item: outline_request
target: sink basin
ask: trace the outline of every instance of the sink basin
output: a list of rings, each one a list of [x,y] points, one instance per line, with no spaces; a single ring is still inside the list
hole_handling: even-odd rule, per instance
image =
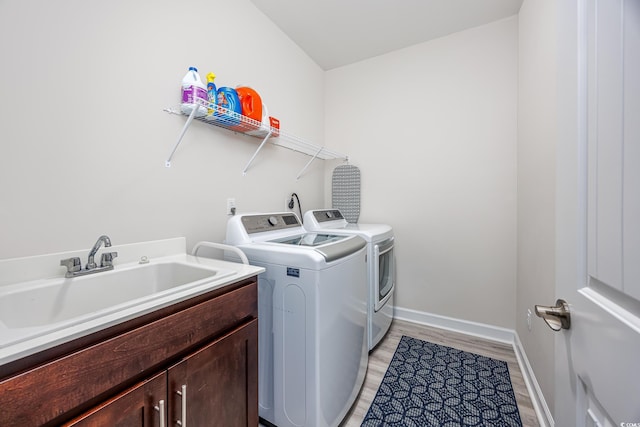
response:
[[[185,289],[235,274],[233,270],[178,262],[157,262],[159,263],[140,264],[134,263],[117,267],[113,270],[74,278],[57,278],[37,281],[14,288],[0,295],[0,321],[9,329],[46,326],[75,319],[79,322],[117,311]]]

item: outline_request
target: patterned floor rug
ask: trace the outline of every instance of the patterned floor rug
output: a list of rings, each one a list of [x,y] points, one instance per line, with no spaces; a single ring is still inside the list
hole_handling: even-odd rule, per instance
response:
[[[522,425],[506,362],[405,336],[403,335],[361,427],[418,427],[435,426],[440,427],[495,426],[518,427]]]

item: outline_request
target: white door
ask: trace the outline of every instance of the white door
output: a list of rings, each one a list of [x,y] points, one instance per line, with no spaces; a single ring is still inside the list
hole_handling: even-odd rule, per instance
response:
[[[640,0],[564,0],[558,3],[558,85],[559,125],[557,158],[556,275],[557,297],[568,301],[571,313],[571,328],[556,332],[555,425],[559,427],[582,426],[640,426]]]

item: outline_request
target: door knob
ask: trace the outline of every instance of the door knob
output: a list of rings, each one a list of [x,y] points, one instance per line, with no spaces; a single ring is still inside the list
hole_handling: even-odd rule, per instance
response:
[[[569,304],[565,301],[559,298],[556,302],[556,306],[552,307],[548,306],[535,305],[535,312],[537,316],[542,318],[552,330],[559,331],[562,329],[570,329],[571,324]]]

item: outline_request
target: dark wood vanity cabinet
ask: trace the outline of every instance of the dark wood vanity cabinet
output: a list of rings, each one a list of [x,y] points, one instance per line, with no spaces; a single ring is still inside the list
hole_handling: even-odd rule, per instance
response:
[[[87,338],[81,339],[74,351],[68,352],[68,346],[48,351],[50,357],[43,355],[31,359],[35,365],[0,380],[0,426],[23,426],[58,425],[82,427],[93,426],[171,426],[175,425],[241,427],[258,426],[258,347],[257,290],[256,280],[252,278],[175,305]],[[22,369],[23,362],[0,369]]]

